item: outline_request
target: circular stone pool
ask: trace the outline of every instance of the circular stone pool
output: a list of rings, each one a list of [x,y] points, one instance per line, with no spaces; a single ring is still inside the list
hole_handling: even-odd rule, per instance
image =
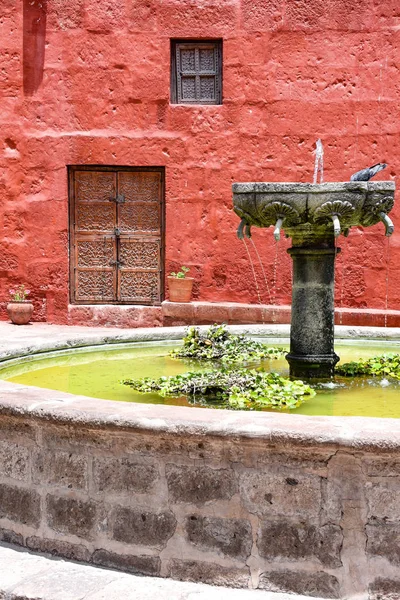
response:
[[[111,385],[119,393],[131,391],[119,386],[120,376],[145,375],[149,366],[170,364],[177,370],[180,364],[164,356],[183,337],[183,328],[163,328],[129,331],[35,325],[23,329],[0,323],[0,358],[4,368],[17,367],[14,376],[24,378],[26,366],[33,366],[32,377],[45,365],[61,374],[68,393],[0,379],[0,538],[4,541],[70,559],[138,573],[213,584],[329,598],[382,598],[399,596],[398,547],[400,480],[400,419],[335,416],[337,399],[344,389],[324,390],[320,396],[329,416],[224,410],[145,403],[142,395],[139,402],[118,402],[81,395],[95,393],[93,386],[77,395],[72,368],[87,365],[100,383],[107,370],[93,361],[101,355],[88,349],[104,349]],[[337,327],[337,345],[344,358],[357,358],[361,348],[363,356],[397,349],[400,330]],[[231,332],[278,338],[270,343],[281,346],[288,337],[287,325],[230,327]],[[381,394],[390,393],[391,386],[381,387],[378,380],[371,393],[371,405],[375,411]],[[343,339],[359,338],[355,353],[340,345]],[[128,372],[119,372],[118,351],[125,353]],[[136,342],[142,346],[116,348],[121,343]],[[343,396],[341,414],[346,414],[346,400]],[[142,342],[152,340],[156,345],[143,347]],[[363,389],[362,404],[368,403]],[[165,347],[165,340],[176,340]]]
[[[218,364],[208,365],[174,359],[169,356],[169,351],[179,343],[173,341],[160,343],[154,342],[108,346],[90,351],[76,350],[40,355],[9,367],[5,365],[0,370],[0,378],[11,382],[96,398],[108,400],[182,406],[198,406],[202,404],[188,401],[186,397],[164,398],[155,393],[141,394],[120,383],[125,378],[137,379],[143,377],[154,378],[207,369],[218,368]],[[400,383],[381,377],[364,377],[352,378],[336,377],[334,382],[314,385],[318,394],[290,413],[308,415],[385,417],[400,418]],[[341,357],[341,363],[391,352],[399,352],[400,344],[369,341],[367,346],[363,344],[336,344],[336,350]],[[275,360],[265,360],[261,366],[268,371],[275,371],[288,377],[288,365],[285,358]],[[278,340],[263,340],[271,345],[280,344]],[[218,409],[218,404],[210,405]]]

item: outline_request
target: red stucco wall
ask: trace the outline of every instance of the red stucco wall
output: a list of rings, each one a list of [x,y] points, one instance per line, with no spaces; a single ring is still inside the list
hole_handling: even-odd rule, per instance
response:
[[[238,219],[231,210],[231,183],[235,181],[312,181],[314,141],[320,136],[325,146],[325,180],[348,180],[352,172],[381,160],[391,165],[376,179],[395,179],[400,167],[400,2],[394,0],[233,0],[2,0],[0,8],[0,126],[0,224],[1,228],[0,295],[3,316],[10,285],[24,281],[33,291],[37,319],[66,322],[68,302],[68,227],[67,164],[146,165],[166,166],[166,272],[182,264],[190,266],[196,279],[196,297],[201,300],[259,302],[245,247],[235,236]],[[355,229],[339,243],[343,250],[337,265],[337,306],[400,309],[399,263],[400,247],[400,201],[391,215],[398,229],[388,244],[381,224],[367,230]],[[170,38],[223,38],[223,104],[219,106],[170,105]],[[271,288],[272,302],[289,303],[291,287],[290,262],[285,239],[275,247],[271,230],[254,230],[254,238]],[[270,302],[260,267],[251,246],[262,302]]]

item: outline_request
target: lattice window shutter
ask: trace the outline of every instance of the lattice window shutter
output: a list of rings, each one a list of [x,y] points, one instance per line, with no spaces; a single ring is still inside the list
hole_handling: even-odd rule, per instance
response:
[[[177,43],[175,49],[177,93],[177,103],[218,104],[221,102],[221,61],[220,44],[217,42],[193,42],[191,43]]]

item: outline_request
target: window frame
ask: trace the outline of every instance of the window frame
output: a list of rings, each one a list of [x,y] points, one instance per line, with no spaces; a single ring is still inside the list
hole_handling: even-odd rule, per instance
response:
[[[170,62],[171,66],[171,104],[188,106],[192,105],[212,105],[210,106],[222,105],[222,92],[223,74],[222,51],[222,39],[171,39],[171,58]],[[215,100],[204,100],[197,98],[193,100],[185,100],[179,99],[178,86],[178,73],[177,52],[179,47],[186,46],[192,48],[206,47],[211,45],[216,49],[216,56],[217,60],[215,77],[216,89],[216,96]]]

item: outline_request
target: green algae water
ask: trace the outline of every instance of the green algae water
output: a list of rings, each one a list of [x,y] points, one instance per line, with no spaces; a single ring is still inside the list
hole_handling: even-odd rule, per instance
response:
[[[50,357],[36,356],[27,361],[11,366],[0,367],[0,378],[16,383],[102,399],[121,401],[188,406],[193,406],[185,397],[177,398],[163,398],[156,394],[141,394],[120,383],[121,379],[148,377],[156,378],[165,375],[175,375],[189,371],[200,371],[211,367],[192,362],[190,364],[168,357],[169,350],[177,346],[177,342],[165,344],[135,344],[130,347],[110,347],[88,351],[72,351],[61,353],[56,353]],[[308,400],[300,407],[289,412],[296,414],[338,416],[359,416],[400,418],[400,383],[382,378],[363,377],[353,378],[336,377],[333,382],[315,384],[316,396]],[[342,363],[378,355],[383,353],[400,351],[400,344],[381,345],[369,341],[359,346],[336,345],[335,350],[340,355]],[[277,360],[266,360],[262,365],[266,370],[278,372],[283,375],[288,375],[288,366],[284,358]],[[270,340],[262,340],[274,345]]]

